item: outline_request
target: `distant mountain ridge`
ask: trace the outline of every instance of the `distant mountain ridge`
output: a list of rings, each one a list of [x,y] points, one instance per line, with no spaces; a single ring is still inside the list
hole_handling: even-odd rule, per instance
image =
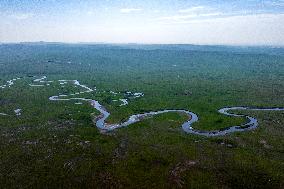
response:
[[[284,47],[272,46],[240,46],[218,45],[205,45],[183,44],[142,44],[130,43],[126,44],[112,43],[92,43],[94,42],[87,43],[83,42],[75,43],[53,42],[48,42],[41,41],[37,42],[32,42],[10,43],[0,43],[0,45],[23,45],[32,46],[36,45],[51,46],[67,46],[82,47],[86,46],[87,47],[91,46],[97,48],[119,49],[123,49],[146,50],[164,50],[187,51],[220,52],[246,53],[261,54],[280,55],[284,55]]]

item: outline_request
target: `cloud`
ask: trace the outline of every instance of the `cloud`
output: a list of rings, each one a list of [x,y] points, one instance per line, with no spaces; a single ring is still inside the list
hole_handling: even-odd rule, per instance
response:
[[[87,11],[87,13],[86,11],[87,15],[94,15],[95,12],[93,11]]]
[[[276,1],[270,1],[264,2],[264,4],[277,7],[283,7],[284,5],[284,0],[280,0]]]
[[[248,9],[233,11],[220,10],[213,7],[205,6],[193,6],[195,7],[191,7],[184,9],[177,10],[177,13],[174,15],[172,15],[161,17],[156,18],[155,20],[159,21],[163,21],[163,24],[181,24],[192,23],[207,20],[211,20],[224,18],[228,18],[240,16],[249,16],[258,15],[273,14],[270,12],[265,11],[267,10],[250,10]],[[284,0],[279,0],[276,4],[284,3]],[[276,2],[277,1],[272,1],[269,3],[275,4]]]
[[[144,9],[136,8],[122,8],[124,9],[120,9],[121,14],[122,13],[126,13],[139,12],[143,10]]]
[[[13,18],[19,20],[25,20],[30,18],[34,16],[34,14],[30,13],[18,13],[20,14],[16,14],[12,15]]]
[[[255,14],[239,15],[235,14],[235,15],[222,14],[221,16],[213,17],[209,17],[211,16],[201,18],[195,17],[195,19],[183,19],[177,20],[174,22],[171,23],[174,24],[189,24],[198,23],[196,24],[205,23],[212,23],[226,21],[230,20],[231,21],[231,25],[237,24],[235,22],[235,20],[243,20],[243,21],[245,25],[245,21],[250,22],[248,21],[254,22],[252,21],[256,21],[260,23],[260,20],[264,21],[271,20],[269,21],[273,20],[275,23],[280,24],[280,18],[284,18],[284,14],[270,13],[266,13],[268,14]],[[227,22],[229,28],[229,24],[230,22]]]
[[[256,45],[275,45],[284,44],[284,38],[283,34],[284,30],[284,23],[283,25],[284,14],[275,14],[258,14],[231,16],[224,17],[218,18],[210,18],[202,20],[189,21],[186,25],[180,25],[180,28],[183,28],[183,34],[179,34],[182,36],[188,35],[188,39],[183,39],[184,41],[188,40],[194,43],[207,43],[212,44],[216,43],[223,44],[240,44],[247,45],[245,44]]]
[[[190,14],[186,15],[176,15],[170,16],[160,17],[155,20],[164,20],[173,21],[177,21],[191,18],[195,18],[197,16],[194,14]]]
[[[205,9],[205,7],[203,6],[194,6],[196,7],[192,7],[185,9],[181,9],[177,11],[180,13],[186,13],[200,11]]]
[[[186,9],[182,9],[178,10],[176,15],[166,16],[157,18],[156,20],[164,21],[177,22],[185,22],[189,20],[202,18],[213,17],[223,16],[225,14],[211,7],[199,6],[194,6],[196,7],[191,7]]]
[[[225,15],[221,12],[210,12],[208,13],[195,13],[189,14],[177,15],[162,17],[157,18],[156,20],[174,21],[180,22],[181,21],[185,21],[191,19],[203,18],[208,17],[215,17]]]

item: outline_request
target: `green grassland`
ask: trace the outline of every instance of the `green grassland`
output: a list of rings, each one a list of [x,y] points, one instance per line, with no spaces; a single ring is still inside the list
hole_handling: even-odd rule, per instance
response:
[[[81,90],[68,83],[64,88],[56,82],[49,86],[41,87],[30,87],[33,77],[46,75],[48,80],[75,79],[92,88],[98,88],[94,92],[75,96],[99,100],[111,113],[108,122],[114,123],[122,121],[133,114],[165,109],[183,109],[192,111],[199,116],[199,121],[192,127],[203,130],[213,130],[243,123],[243,118],[233,118],[219,114],[217,110],[224,107],[237,106],[268,107],[284,107],[284,50],[236,50],[232,51],[228,48],[212,50],[200,50],[175,47],[122,46],[100,45],[34,44],[13,44],[0,46],[0,85],[15,77],[24,77],[9,88],[0,89],[0,111],[10,116],[0,116],[0,188],[181,188],[284,188],[284,181],[284,139],[284,112],[270,112],[242,111],[246,114],[256,117],[259,121],[260,127],[253,131],[237,133],[221,137],[208,138],[184,133],[180,126],[187,119],[185,115],[177,113],[166,113],[102,135],[92,122],[92,113],[99,113],[86,102],[81,105],[73,104],[78,101],[48,101],[49,96],[61,94],[68,94]],[[123,91],[144,92],[144,97],[134,99],[130,98],[128,106],[122,106],[110,100],[124,98]],[[17,117],[13,111],[18,108],[22,108],[22,115]],[[115,97],[106,91],[123,92]]]

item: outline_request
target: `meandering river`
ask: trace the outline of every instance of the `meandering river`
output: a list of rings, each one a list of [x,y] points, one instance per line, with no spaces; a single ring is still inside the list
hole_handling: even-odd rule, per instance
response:
[[[232,126],[218,130],[208,131],[197,130],[192,127],[192,124],[198,121],[198,115],[193,112],[186,110],[171,110],[173,109],[159,111],[155,111],[132,115],[128,119],[128,120],[122,123],[108,124],[106,121],[110,114],[104,106],[100,104],[97,100],[84,98],[79,98],[73,97],[80,94],[89,93],[94,91],[97,89],[92,89],[86,86],[81,84],[78,80],[58,80],[62,85],[66,84],[70,82],[76,86],[80,87],[85,90],[67,95],[60,95],[48,97],[50,101],[61,101],[80,100],[89,102],[91,105],[93,107],[101,113],[94,121],[98,129],[102,131],[111,131],[122,127],[126,127],[137,122],[139,122],[152,116],[169,112],[176,112],[183,113],[188,115],[188,120],[181,125],[182,129],[187,133],[191,134],[200,135],[208,137],[219,136],[225,135],[230,133],[247,131],[255,129],[259,126],[256,118],[246,115],[230,113],[228,111],[237,110],[265,111],[284,111],[284,108],[262,108],[240,107],[226,107],[218,110],[218,112],[227,116],[239,117],[243,117],[247,119],[247,122],[242,124],[243,125]],[[30,84],[31,87],[42,87],[55,81],[46,81],[47,77],[43,76],[42,78],[36,79],[35,78],[34,83],[38,82],[41,84]],[[15,83],[11,82],[16,80],[11,80],[7,82],[9,87]],[[140,95],[138,96],[143,96],[143,93],[136,93]],[[0,86],[0,88],[6,88],[7,84],[6,86]],[[0,115],[8,115],[4,113],[0,113]],[[123,105],[128,105],[125,101]]]

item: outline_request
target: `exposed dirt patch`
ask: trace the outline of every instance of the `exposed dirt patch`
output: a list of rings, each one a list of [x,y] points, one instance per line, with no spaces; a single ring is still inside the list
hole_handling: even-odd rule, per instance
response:
[[[267,143],[268,142],[264,140],[260,140],[259,143],[263,145],[263,147],[267,149],[271,149],[273,147]]]
[[[100,174],[99,172],[98,178],[95,179],[99,181],[99,182],[97,186],[95,187],[102,188],[110,188],[108,189],[117,188],[124,188],[123,184],[122,183],[119,179],[115,178],[114,177],[110,172],[101,172]]]
[[[185,160],[187,161],[181,162],[175,165],[173,169],[170,170],[169,177],[168,179],[170,184],[173,186],[180,188],[182,188],[184,184],[183,178],[182,178],[185,172],[189,170],[189,169],[197,164],[197,162],[195,161],[189,160]]]
[[[120,143],[118,147],[116,148],[115,148],[113,156],[112,163],[114,164],[118,161],[126,158],[127,156],[127,154],[128,150],[127,152],[128,144],[128,139],[123,139]]]
[[[53,121],[55,120],[50,120],[49,122],[48,120],[48,125],[53,126],[52,128],[56,130],[67,129],[69,129],[75,125],[75,122],[71,120],[59,120]]]

